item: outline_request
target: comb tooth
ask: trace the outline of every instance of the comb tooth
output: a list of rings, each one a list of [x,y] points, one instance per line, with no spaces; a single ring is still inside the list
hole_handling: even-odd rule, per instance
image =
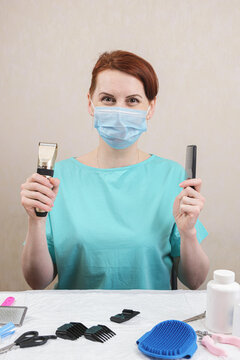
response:
[[[104,325],[102,325],[98,324],[97,326],[93,326],[88,329],[86,327],[86,332],[85,330],[84,335],[87,339],[91,340],[94,340],[102,343],[108,340],[113,336],[116,335],[113,331]]]
[[[105,341],[105,340],[109,340],[108,339],[107,333],[106,335],[103,331],[99,331],[98,336]]]
[[[104,338],[108,339],[109,338],[107,332],[106,333],[105,329],[101,329],[100,331],[99,329],[99,335],[100,335]]]
[[[111,337],[112,336],[110,331],[103,330],[104,334],[109,337]]]
[[[74,329],[76,329],[82,336],[83,334],[87,329],[87,327],[81,323],[73,322],[70,323],[72,324]]]
[[[108,332],[107,333],[112,335],[113,336],[117,334],[115,333],[110,329],[106,326],[104,325],[98,325],[100,326],[106,331],[104,332]]]
[[[98,330],[94,335],[101,339],[102,337],[101,338],[101,334]]]
[[[112,336],[110,334],[104,333],[102,334],[106,337],[106,341],[107,340],[111,339]]]
[[[81,337],[84,333],[86,329],[84,326],[76,325],[76,329],[78,332]]]
[[[107,339],[103,337],[99,336],[99,339],[103,342],[107,341],[109,339]]]
[[[100,338],[98,338],[100,337],[95,334],[92,334],[92,337],[98,341],[102,343],[105,341],[103,340]]]
[[[106,334],[110,337],[108,338],[111,338],[115,335],[111,332],[109,332]]]
[[[88,329],[87,328],[84,324],[76,322],[71,322],[71,324],[72,324],[78,328],[84,329]]]

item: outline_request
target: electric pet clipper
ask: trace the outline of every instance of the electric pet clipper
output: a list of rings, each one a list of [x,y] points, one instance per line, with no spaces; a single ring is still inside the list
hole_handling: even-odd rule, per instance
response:
[[[196,170],[197,152],[197,146],[195,145],[188,145],[186,149],[186,157],[185,166],[185,170],[187,174],[187,178],[189,179],[196,178]]]
[[[53,176],[54,172],[53,168],[54,168],[55,161],[57,156],[57,151],[58,145],[55,143],[48,143],[40,142],[39,145],[38,165],[37,169],[37,173],[46,177],[47,178],[49,178]],[[35,211],[36,215],[40,217],[45,217],[47,214],[47,212],[36,207]]]

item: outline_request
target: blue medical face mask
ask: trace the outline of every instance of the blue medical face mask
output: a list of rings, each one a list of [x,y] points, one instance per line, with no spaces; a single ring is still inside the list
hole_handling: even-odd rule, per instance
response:
[[[128,147],[137,141],[141,134],[147,130],[146,117],[150,107],[146,110],[139,110],[120,107],[109,107],[105,106],[101,107],[100,106],[94,107],[93,102],[94,112],[94,126],[97,130],[99,134],[106,143],[113,148],[118,149],[123,149]]]

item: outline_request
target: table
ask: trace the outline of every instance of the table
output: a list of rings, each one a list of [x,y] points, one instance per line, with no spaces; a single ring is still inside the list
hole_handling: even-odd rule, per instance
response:
[[[27,306],[28,310],[22,327],[17,328],[16,333],[2,342],[1,347],[8,345],[25,331],[36,330],[42,335],[55,334],[56,329],[60,326],[71,321],[81,322],[88,327],[99,324],[104,324],[114,331],[117,335],[104,343],[93,342],[81,337],[75,341],[61,339],[49,340],[47,344],[38,347],[22,349],[18,348],[0,356],[0,360],[42,359],[75,360],[95,360],[122,359],[126,360],[145,359],[151,359],[141,353],[138,349],[136,342],[144,333],[150,330],[159,322],[169,319],[183,320],[203,312],[206,307],[206,291],[200,291],[181,290],[171,291],[129,290],[122,291],[94,290],[48,290],[36,291],[11,292],[0,292],[0,304],[9,296],[14,296],[16,300],[14,306]],[[140,314],[129,321],[121,324],[114,323],[109,320],[110,316],[121,313],[124,308],[140,311]],[[192,358],[194,360],[213,360],[218,358],[208,353],[203,346],[199,345],[198,349]],[[228,352],[228,360],[240,360],[240,350],[230,345],[218,344]],[[205,330],[205,319],[190,323],[195,330]]]

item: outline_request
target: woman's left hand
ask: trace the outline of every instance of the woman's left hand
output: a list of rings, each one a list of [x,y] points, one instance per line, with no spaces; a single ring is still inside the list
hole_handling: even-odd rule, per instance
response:
[[[200,213],[203,208],[205,202],[205,198],[200,194],[200,192],[202,181],[199,177],[198,179],[187,179],[178,185],[184,189],[180,193],[176,198],[174,202],[173,209],[173,213],[180,235],[190,236],[196,234],[195,225],[197,220]],[[194,190],[192,187],[190,186],[194,186]]]

